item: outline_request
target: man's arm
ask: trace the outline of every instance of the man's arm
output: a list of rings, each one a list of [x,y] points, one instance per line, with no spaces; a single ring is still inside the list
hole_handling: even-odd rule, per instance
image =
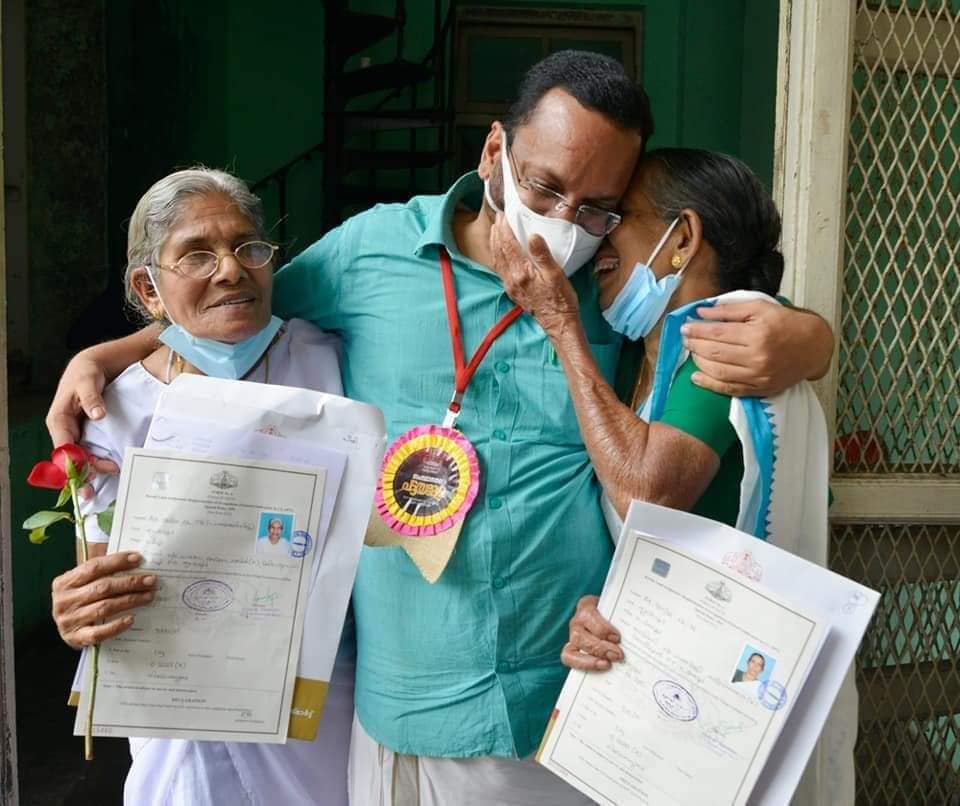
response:
[[[112,380],[129,366],[143,359],[155,349],[160,331],[158,325],[150,325],[126,337],[87,348],[76,355],[68,364],[61,378],[46,418],[46,425],[55,446],[69,442],[78,443],[81,433],[82,415],[94,420],[102,419],[106,412],[101,393],[108,380]]]
[[[729,396],[773,396],[803,380],[817,380],[829,370],[834,347],[833,333],[826,321],[814,312],[764,301],[750,301],[697,309],[699,314],[706,321],[686,323],[682,329],[685,343],[701,371],[693,375],[693,381],[704,388]]]

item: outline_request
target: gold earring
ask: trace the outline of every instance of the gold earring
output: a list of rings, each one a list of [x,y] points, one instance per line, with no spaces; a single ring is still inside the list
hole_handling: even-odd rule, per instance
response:
[[[672,267],[676,269],[682,268],[683,260],[679,254],[675,254],[672,258],[671,263]]]

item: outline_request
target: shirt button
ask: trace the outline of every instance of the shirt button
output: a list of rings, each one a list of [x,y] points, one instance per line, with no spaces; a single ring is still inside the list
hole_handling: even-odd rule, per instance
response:
[[[488,501],[489,508],[493,510],[497,510],[501,507],[503,502],[500,498],[496,497],[491,497]]]
[[[501,429],[496,429],[493,433],[494,439],[502,441],[506,440],[507,436],[505,431]]]
[[[498,590],[503,589],[507,584],[505,579],[501,577],[495,577],[492,581],[493,587]]]
[[[501,660],[497,665],[497,671],[502,673],[509,672],[511,668],[511,665],[509,661]]]
[[[508,363],[504,361],[498,361],[495,365],[495,369],[501,373],[506,373],[509,371],[510,367]]]

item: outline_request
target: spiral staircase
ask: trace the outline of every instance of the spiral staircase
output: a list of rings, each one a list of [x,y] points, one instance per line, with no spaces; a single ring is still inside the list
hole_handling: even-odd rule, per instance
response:
[[[287,190],[290,179],[303,164],[319,158],[323,159],[322,188],[324,230],[331,228],[351,214],[379,202],[404,200],[417,193],[436,192],[446,186],[446,167],[451,154],[452,112],[449,74],[451,30],[456,0],[394,0],[391,15],[353,11],[348,3],[329,0],[325,3],[324,104],[324,138],[252,185],[255,192],[271,191],[277,198],[280,242],[286,242]],[[418,59],[408,58],[408,23],[412,21],[410,6],[414,6],[416,15],[431,14],[432,39]],[[385,46],[390,56],[384,60]]]

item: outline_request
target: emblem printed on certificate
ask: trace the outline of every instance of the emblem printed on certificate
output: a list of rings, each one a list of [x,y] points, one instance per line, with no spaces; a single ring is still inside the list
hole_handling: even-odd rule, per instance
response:
[[[325,468],[262,461],[221,459],[202,455],[132,448],[125,457],[109,551],[138,551],[144,559],[139,572],[157,574],[158,588],[153,603],[136,611],[133,627],[102,645],[94,715],[94,735],[174,738],[277,743],[287,740],[307,599],[313,570],[312,539],[320,522],[326,475]],[[88,691],[81,692],[77,727],[80,723]]]

